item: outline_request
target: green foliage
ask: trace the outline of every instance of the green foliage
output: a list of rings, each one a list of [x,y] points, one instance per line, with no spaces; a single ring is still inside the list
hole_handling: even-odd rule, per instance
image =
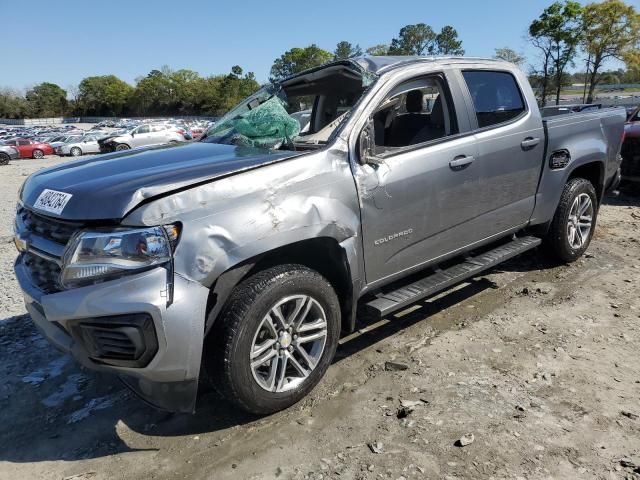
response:
[[[231,108],[242,99],[248,96],[260,87],[251,71],[243,76],[243,69],[235,64],[228,75],[220,75],[203,78],[195,71],[183,69],[175,71],[166,66],[159,70],[154,70],[145,77],[138,80],[130,106],[137,115],[172,115],[176,114],[187,115],[221,115]]]
[[[26,99],[17,91],[13,89],[5,88],[0,90],[0,118],[22,118],[27,117],[28,108],[27,106]]]
[[[26,107],[29,116],[38,118],[62,116],[66,113],[67,107],[67,100],[66,98],[67,92],[57,85],[52,83],[44,82],[29,89],[26,93]]]
[[[116,116],[121,115],[126,111],[126,107],[133,93],[133,89],[130,85],[113,75],[87,77],[82,80],[79,86],[78,103],[78,107],[84,114],[106,116]]]
[[[281,80],[299,72],[330,62],[335,57],[331,53],[318,47],[317,45],[313,44],[304,48],[293,48],[284,53],[282,56],[275,60],[271,70],[271,79],[276,81]]]
[[[633,6],[627,5],[622,0],[607,0],[600,3],[592,3],[585,6],[582,18],[582,45],[587,55],[588,82],[590,86],[587,102],[592,102],[595,87],[605,78],[599,73],[604,63],[612,58],[626,63],[628,69],[633,70],[640,68],[640,16]]]
[[[507,47],[502,47],[504,48],[499,48],[495,49],[495,53],[494,58],[503,60],[512,63],[516,65],[521,66],[526,60],[524,56],[511,49]]]
[[[582,18],[582,6],[574,0],[564,0],[564,2],[557,1],[545,9],[538,19],[534,20],[529,27],[529,36],[533,45],[542,53],[542,67],[537,73],[541,79],[541,104],[545,102],[551,82],[556,91],[556,104],[559,103],[560,93],[562,86],[562,78],[568,66],[573,64],[581,38]]]
[[[466,53],[462,46],[462,41],[458,39],[458,33],[452,26],[445,26],[436,37],[436,53],[440,55],[462,56]]]
[[[383,56],[388,54],[390,46],[386,44],[379,44],[370,47],[366,49],[366,53],[369,55],[374,56]]]
[[[400,30],[398,37],[393,39],[388,50],[388,55],[464,55],[465,51],[462,47],[462,41],[459,40],[457,31],[451,26],[447,26],[443,27],[440,33],[436,33],[431,26],[423,23],[412,25],[407,25]]]
[[[430,26],[423,23],[419,23],[414,25],[407,25],[400,30],[398,37],[393,39],[388,50],[388,55],[430,55],[436,53],[437,43],[437,35]]]
[[[340,41],[337,45],[334,51],[334,59],[337,60],[347,59],[362,56],[362,50],[358,44],[354,46],[350,43],[346,41]]]

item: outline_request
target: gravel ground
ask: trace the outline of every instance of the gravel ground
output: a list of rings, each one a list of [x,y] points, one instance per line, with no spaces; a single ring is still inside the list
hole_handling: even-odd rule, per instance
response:
[[[95,479],[339,479],[640,479],[640,368],[636,357],[640,346],[640,224],[640,197],[629,195],[608,199],[600,212],[599,225],[588,255],[571,265],[552,264],[541,251],[532,251],[483,276],[370,327],[362,324],[359,332],[343,340],[335,362],[322,382],[306,400],[284,412],[261,419],[245,415],[210,392],[202,395],[195,416],[160,413],[137,400],[110,376],[82,369],[72,359],[55,351],[36,332],[24,311],[10,267],[15,254],[10,241],[12,216],[17,191],[26,174],[60,161],[52,158],[39,161],[20,161],[2,169],[6,187],[0,195],[1,261],[5,280],[0,295],[0,409],[3,427],[0,431],[0,479]]]
[[[2,178],[3,187],[0,191],[0,278],[4,279],[0,293],[0,312],[6,316],[19,315],[25,312],[22,296],[13,273],[13,265],[16,255],[16,251],[13,241],[13,228],[16,204],[19,190],[26,177],[40,169],[52,166],[65,161],[69,161],[69,157],[63,158],[55,155],[51,155],[39,160],[31,159],[13,160],[8,165],[0,167]]]

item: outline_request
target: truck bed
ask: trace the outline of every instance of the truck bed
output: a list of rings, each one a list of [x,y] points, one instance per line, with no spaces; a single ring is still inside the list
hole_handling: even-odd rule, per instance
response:
[[[533,225],[539,220],[552,218],[566,179],[566,170],[570,167],[551,169],[549,159],[554,152],[563,151],[569,152],[571,165],[586,163],[606,157],[606,171],[601,173],[606,189],[615,177],[620,164],[619,155],[626,117],[626,110],[622,107],[614,107],[577,113],[573,112],[544,118],[543,122],[546,138],[545,150],[539,186],[536,196],[536,204],[532,220]]]

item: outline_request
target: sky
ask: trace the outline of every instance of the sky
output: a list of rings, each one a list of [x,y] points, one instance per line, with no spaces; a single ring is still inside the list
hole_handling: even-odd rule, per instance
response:
[[[448,24],[456,28],[468,56],[493,56],[495,48],[507,46],[523,53],[532,61],[535,53],[525,42],[526,27],[553,0],[476,0],[454,1],[412,0],[317,0],[313,2],[282,0],[191,1],[186,3],[178,0],[112,0],[100,2],[89,0],[0,0],[0,23],[2,27],[2,61],[0,65],[0,87],[27,88],[44,81],[56,83],[64,88],[78,84],[85,76],[114,74],[132,85],[137,78],[165,65],[173,69],[188,68],[205,75],[228,73],[233,65],[239,64],[245,71],[254,71],[260,83],[267,80],[272,62],[289,48],[315,44],[332,52],[338,41],[345,40],[365,48],[390,41],[404,25],[424,22],[431,25],[436,31]],[[640,0],[626,1],[640,9]]]

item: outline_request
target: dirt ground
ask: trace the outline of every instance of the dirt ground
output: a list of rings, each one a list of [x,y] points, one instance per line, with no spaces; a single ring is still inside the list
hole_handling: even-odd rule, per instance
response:
[[[629,193],[607,200],[600,213],[598,230],[587,256],[569,266],[550,263],[541,251],[533,251],[447,293],[414,306],[406,312],[372,326],[362,325],[361,331],[343,340],[333,367],[308,399],[286,411],[263,419],[245,415],[210,392],[201,396],[196,415],[158,413],[127,392],[115,378],[80,368],[71,358],[61,355],[39,336],[25,313],[12,274],[11,219],[18,187],[28,173],[58,160],[50,159],[32,163],[18,162],[1,170],[6,187],[0,199],[0,314],[0,479],[394,479],[607,479],[640,478],[640,295],[640,197]]]

